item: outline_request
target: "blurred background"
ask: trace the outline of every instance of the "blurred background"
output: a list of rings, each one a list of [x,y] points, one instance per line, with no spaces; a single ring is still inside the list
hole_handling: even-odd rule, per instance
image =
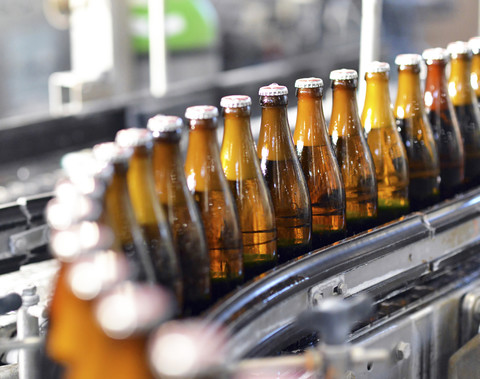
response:
[[[333,69],[344,67],[358,69],[359,63],[362,0],[95,0],[0,0],[0,203],[15,201],[18,197],[50,191],[60,174],[59,161],[64,153],[111,139],[118,129],[131,126],[143,126],[147,118],[156,113],[168,113],[182,116],[186,106],[205,103],[217,105],[222,95],[246,93],[254,99],[253,116],[258,116],[260,109],[256,102],[258,87],[276,81],[292,88],[295,79],[304,76],[320,76],[328,87],[328,73]],[[381,2],[381,25],[379,57],[392,65],[396,54],[409,52],[420,53],[426,48],[446,45],[453,40],[467,40],[478,33],[478,2],[473,0],[385,0]],[[295,106],[294,94],[291,90],[290,105]],[[393,84],[397,74],[392,70]]]

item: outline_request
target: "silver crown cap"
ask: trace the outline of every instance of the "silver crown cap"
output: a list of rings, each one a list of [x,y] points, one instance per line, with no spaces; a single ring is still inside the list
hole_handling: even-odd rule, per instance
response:
[[[251,98],[249,96],[243,95],[230,95],[232,96],[228,96],[222,97],[220,103],[221,107],[226,108],[239,108],[249,106],[252,104]]]
[[[330,77],[329,75],[330,80],[347,80],[358,79],[358,72],[352,69],[339,69],[330,72]]]
[[[288,90],[286,86],[280,85],[276,83],[269,84],[271,85],[261,87],[259,90],[259,96],[277,96],[286,95],[288,94]]]
[[[218,117],[219,112],[217,107],[209,105],[201,105],[197,106],[192,106],[187,108],[185,113],[185,117],[188,119],[210,119],[216,117]]]

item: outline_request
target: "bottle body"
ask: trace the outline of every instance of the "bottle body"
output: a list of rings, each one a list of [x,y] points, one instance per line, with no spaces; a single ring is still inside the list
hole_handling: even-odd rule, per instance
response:
[[[333,98],[332,114],[329,127],[329,133],[341,172],[345,188],[346,205],[347,232],[351,235],[368,229],[375,226],[377,217],[377,186],[373,161],[360,123],[355,95],[356,81],[356,79],[340,80],[332,81]]]
[[[278,238],[277,243],[280,262],[285,262],[308,252],[311,247],[311,206],[308,192],[308,188],[295,152],[287,117],[287,100],[285,95],[273,96],[261,96],[262,113],[261,126],[257,148],[257,155],[260,160],[260,167],[271,196],[273,204]]]
[[[221,154],[221,160],[224,173],[236,203],[243,240],[243,257],[246,281],[274,267],[277,259],[277,237],[273,207],[269,192],[264,181],[255,152],[255,148],[250,129],[250,110],[248,105],[244,107],[228,107],[224,108],[225,126]]]
[[[204,226],[210,258],[210,274],[213,300],[215,300],[236,288],[243,280],[243,251],[241,231],[234,199],[230,191],[221,166],[219,150],[216,139],[216,117],[209,119],[190,119],[189,142],[185,165],[185,173],[188,186],[199,208]]]
[[[373,158],[376,174],[378,193],[378,223],[388,222],[408,213],[409,209],[408,189],[409,181],[407,154],[401,138],[397,130],[391,105],[388,87],[388,66],[384,66],[385,71],[377,72],[367,72],[365,78],[367,82],[367,86],[365,103],[361,118],[362,124],[367,136],[368,145]],[[379,66],[378,70],[383,67]]]
[[[316,249],[342,239],[345,235],[346,224],[345,207],[345,194],[340,171],[331,146],[326,128],[322,105],[322,93],[319,88],[298,88],[297,92],[298,102],[297,118],[294,136],[295,149],[307,183],[312,207],[312,247]]]
[[[209,269],[210,265],[207,244],[200,213],[191,194],[187,188],[179,146],[179,139],[166,134],[155,137],[154,141],[152,163],[157,197],[169,221],[182,270],[184,297],[184,315],[197,315],[207,307],[211,300],[211,290]]]
[[[480,113],[475,95],[471,86],[470,78],[471,62],[471,58],[469,54],[462,54],[452,57],[450,75],[448,83],[449,92],[455,111],[458,121],[464,145],[465,161],[465,184],[467,188],[471,188],[480,184],[480,167],[477,162],[480,158]]]
[[[396,123],[406,149],[408,158],[410,180],[409,191],[410,206],[412,211],[417,211],[436,203],[439,198],[440,170],[437,152],[432,130],[424,109],[423,100],[420,91],[419,64],[402,66],[399,71],[399,80],[397,97],[394,112]]]
[[[427,60],[427,64],[428,68],[425,88],[424,99],[427,115],[431,125],[436,143],[437,151],[440,162],[440,194],[442,199],[446,199],[453,196],[462,189],[464,178],[464,157],[463,144],[459,126],[453,105],[448,94],[445,73],[445,68],[446,62],[443,60]]]

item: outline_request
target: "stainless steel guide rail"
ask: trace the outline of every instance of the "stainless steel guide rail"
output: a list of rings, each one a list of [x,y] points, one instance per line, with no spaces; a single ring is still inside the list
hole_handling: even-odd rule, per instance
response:
[[[422,213],[414,213],[396,222],[388,224],[321,250],[315,251],[297,260],[276,268],[266,276],[251,283],[233,294],[206,314],[207,319],[228,325],[232,332],[228,348],[231,359],[275,354],[305,336],[294,322],[300,313],[313,307],[324,298],[332,296],[346,297],[362,292],[369,292],[378,300],[379,306],[374,323],[361,328],[351,336],[351,340],[369,346],[378,347],[379,341],[388,334],[390,343],[401,342],[392,325],[404,323],[410,328],[416,325],[408,316],[423,321],[427,324],[416,330],[416,336],[426,344],[438,346],[435,351],[441,355],[444,362],[442,373],[432,376],[438,354],[431,355],[436,358],[427,362],[421,377],[446,377],[448,358],[459,347],[458,332],[458,317],[461,299],[466,292],[480,285],[480,261],[476,256],[480,248],[480,189],[457,196],[455,199],[440,204]],[[401,306],[394,307],[389,312],[388,301],[409,292],[413,287],[414,295],[405,295],[403,311]],[[393,377],[416,377],[413,373],[421,364],[409,365],[408,373]],[[397,311],[397,321],[389,314]],[[371,366],[368,372],[369,377],[374,377]],[[426,355],[425,346],[418,344]],[[463,264],[464,268],[450,268]],[[428,325],[429,321],[437,324]]]

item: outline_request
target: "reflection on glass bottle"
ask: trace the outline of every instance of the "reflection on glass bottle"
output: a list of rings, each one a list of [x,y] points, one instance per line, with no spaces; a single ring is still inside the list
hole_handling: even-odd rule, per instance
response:
[[[298,104],[294,140],[295,147],[309,191],[312,209],[312,244],[314,249],[330,244],[341,239],[345,236],[346,221],[345,210],[345,195],[340,171],[328,135],[322,106],[323,88],[323,81],[318,78],[305,78],[296,80]]]
[[[257,148],[257,154],[260,161],[260,166],[273,202],[278,237],[277,244],[280,262],[285,262],[308,252],[311,248],[311,205],[307,185],[299,162],[295,152],[287,115],[287,97],[288,91],[286,87],[274,83],[268,86],[261,87],[259,92],[262,109],[261,126]]]
[[[199,210],[186,184],[182,158],[179,145],[183,128],[183,122],[181,117],[158,115],[148,121],[148,128],[153,134],[153,148],[152,163],[157,197],[169,221],[181,265],[184,288],[184,315],[196,315],[207,307],[211,299],[210,277],[209,272],[210,264],[207,243]]]
[[[119,146],[133,149],[127,174],[128,191],[132,204],[135,217],[143,233],[144,240],[150,255],[151,263],[155,273],[156,282],[163,285],[174,292],[181,308],[183,301],[182,279],[180,270],[169,225],[164,212],[157,200],[150,155],[152,144],[152,135],[147,129],[131,128],[118,131],[116,137],[116,142]]]
[[[436,147],[431,126],[425,113],[423,99],[420,88],[420,70],[421,56],[417,54],[401,54],[396,57],[395,63],[399,66],[398,89],[394,112],[397,126],[407,151],[410,178],[409,193],[411,211],[417,211],[435,204],[439,199],[440,169]]]
[[[452,102],[448,93],[447,82],[445,74],[445,68],[447,63],[448,55],[445,49],[439,48],[428,49],[423,52],[423,57],[427,65],[427,76],[425,86],[424,101],[428,117],[432,127],[436,144],[438,156],[440,161],[440,174],[441,178],[440,189],[440,194],[443,199],[451,197],[461,190],[464,179],[464,153],[462,140],[458,122]]]
[[[401,138],[396,128],[389,92],[389,74],[390,68],[387,62],[371,62],[367,68],[365,78],[367,85],[365,102],[361,118],[366,135],[370,151],[372,155],[375,167],[378,191],[378,219],[379,223],[389,222],[409,212],[408,188],[409,180],[407,154]]]
[[[366,141],[359,117],[355,92],[357,87],[358,73],[354,70],[343,69],[330,72],[330,78],[332,82],[333,98],[332,113],[329,128],[329,133],[342,175],[345,188],[346,202],[347,233],[354,234],[369,229],[377,224],[377,187],[374,163]]]
[[[478,102],[480,99],[480,36],[470,38],[468,44],[473,53],[472,57],[471,74],[471,84]]]
[[[206,234],[210,257],[210,271],[213,299],[215,300],[231,291],[243,282],[243,250],[241,230],[234,199],[230,191],[221,166],[219,149],[216,136],[217,128],[218,109],[213,106],[195,106],[187,108],[185,116],[189,121],[189,142],[185,165],[185,173],[188,185],[200,210]]]
[[[242,232],[244,252],[243,256],[246,280],[250,279],[274,267],[277,257],[276,234],[275,219],[272,201],[261,172],[255,149],[254,143],[250,128],[250,113],[251,99],[247,96],[226,96],[221,99],[221,105],[224,109],[223,114],[225,119],[223,141],[221,149],[221,160],[224,173],[236,202]]]
[[[466,42],[459,41],[448,44],[447,49],[451,57],[450,72],[450,76],[448,82],[448,90],[455,110],[463,140],[465,157],[465,184],[467,188],[471,188],[480,185],[480,166],[478,163],[480,159],[480,112],[474,91],[471,85],[471,51]]]

